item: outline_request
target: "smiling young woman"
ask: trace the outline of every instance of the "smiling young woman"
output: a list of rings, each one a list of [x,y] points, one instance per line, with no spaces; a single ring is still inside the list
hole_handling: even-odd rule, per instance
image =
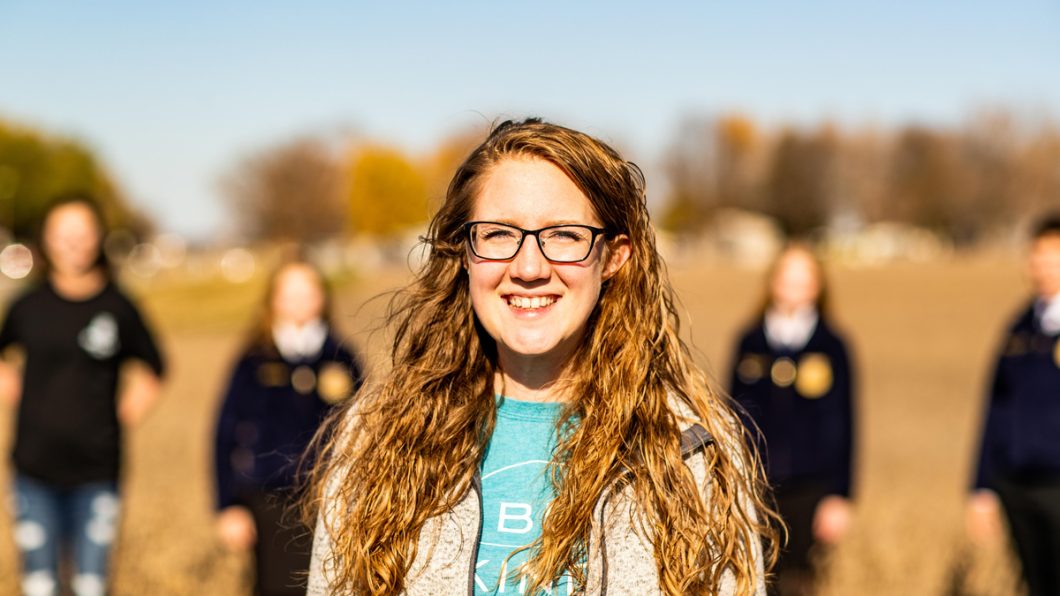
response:
[[[308,518],[317,520],[308,594],[599,593],[764,593],[764,560],[774,558],[774,514],[765,504],[762,471],[728,402],[711,389],[680,339],[672,291],[656,248],[640,171],[599,140],[560,126],[529,120],[499,124],[457,171],[429,232],[430,255],[414,281],[391,304],[393,371],[333,420],[314,479]]]

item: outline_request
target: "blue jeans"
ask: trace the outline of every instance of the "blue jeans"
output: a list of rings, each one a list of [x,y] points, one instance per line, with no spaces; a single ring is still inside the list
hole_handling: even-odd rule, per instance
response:
[[[24,596],[53,596],[59,593],[59,562],[64,549],[69,548],[74,574],[71,587],[76,596],[101,596],[105,594],[109,552],[117,532],[119,505],[116,482],[93,483],[70,488],[62,488],[22,475],[15,477],[16,518],[15,531],[15,542],[21,554],[23,570],[22,589]]]

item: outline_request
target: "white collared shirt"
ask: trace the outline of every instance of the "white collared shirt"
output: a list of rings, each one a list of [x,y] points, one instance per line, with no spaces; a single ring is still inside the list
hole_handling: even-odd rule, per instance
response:
[[[785,349],[796,351],[804,347],[808,342],[817,326],[819,315],[815,307],[810,306],[798,310],[790,315],[783,314],[772,308],[767,311],[764,318],[764,327],[767,340],[771,347],[775,349]]]
[[[1038,316],[1039,327],[1048,335],[1055,335],[1060,333],[1060,293],[1049,299],[1040,298],[1036,304],[1035,311]]]
[[[327,326],[322,320],[318,319],[300,326],[289,324],[279,324],[273,326],[273,338],[276,346],[281,355],[288,361],[295,361],[312,358],[319,354],[327,337]]]

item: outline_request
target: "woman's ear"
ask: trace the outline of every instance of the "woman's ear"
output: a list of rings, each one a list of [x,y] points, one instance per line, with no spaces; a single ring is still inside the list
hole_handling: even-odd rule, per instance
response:
[[[631,254],[631,243],[627,235],[623,234],[619,234],[610,240],[607,245],[607,260],[604,266],[602,275],[602,279],[606,281],[615,275],[625,264],[628,260]]]
[[[466,248],[460,252],[460,266],[464,269],[466,273],[469,273],[469,258],[468,251]]]

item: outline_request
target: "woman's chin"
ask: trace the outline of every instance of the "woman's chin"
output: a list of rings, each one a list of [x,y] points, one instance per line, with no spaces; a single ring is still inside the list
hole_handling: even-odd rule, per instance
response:
[[[502,349],[508,357],[519,359],[564,359],[568,354],[568,350],[564,349],[564,343],[553,338],[514,338],[509,342],[504,342]]]
[[[53,273],[70,277],[77,277],[90,274],[94,272],[96,268],[94,262],[83,265],[79,264],[70,264],[54,265],[52,268]]]

